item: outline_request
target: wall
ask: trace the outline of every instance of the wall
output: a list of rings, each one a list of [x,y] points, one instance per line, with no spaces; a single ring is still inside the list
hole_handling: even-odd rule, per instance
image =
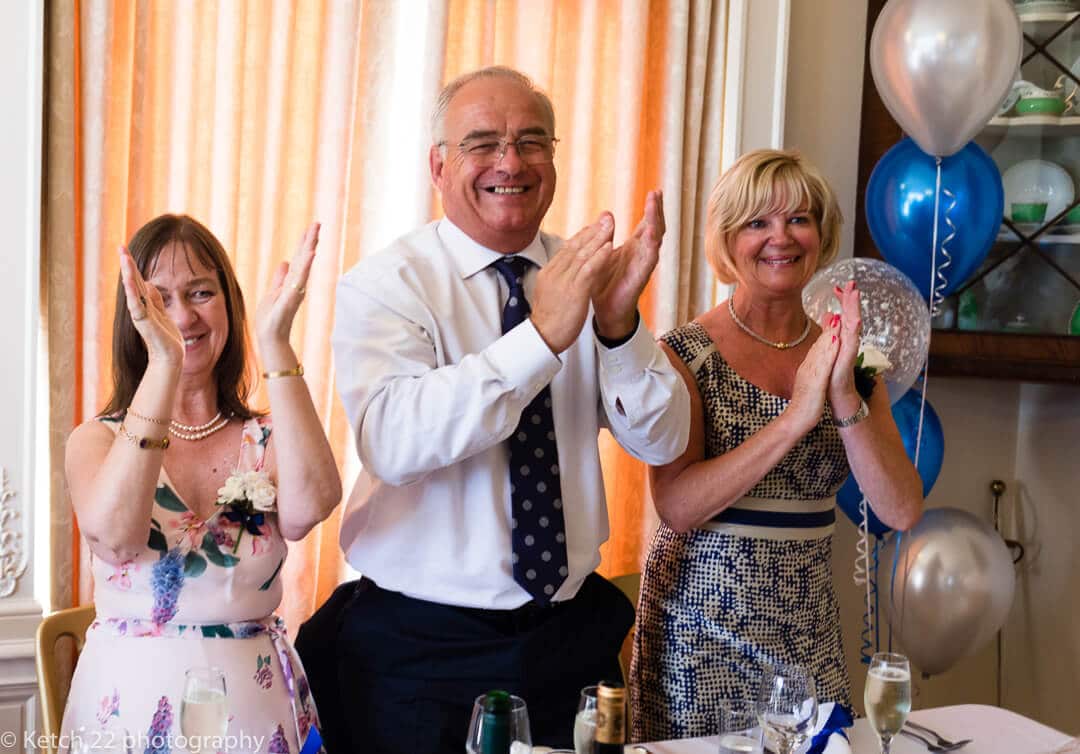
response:
[[[0,126],[0,227],[5,228],[0,296],[0,350],[6,361],[0,379],[0,472],[0,751],[20,753],[24,751],[22,732],[36,727],[33,636],[41,611],[34,598],[33,527],[35,440],[35,381],[38,328],[38,252],[40,247],[41,93],[43,7],[41,2],[0,2],[0,100],[6,104]]]
[[[1080,445],[1080,393],[1076,387],[1031,385],[1001,381],[948,379],[931,376],[927,395],[943,421],[946,437],[944,468],[928,500],[928,506],[954,506],[969,510],[990,521],[992,506],[989,484],[995,477],[1009,484],[1002,507],[1004,531],[1024,542],[1028,554],[1018,570],[1017,595],[1004,633],[1002,705],[1070,733],[1080,733],[1080,601],[1080,556],[1073,551],[1080,534],[1080,504],[1075,493],[1080,476],[1074,458]],[[846,219],[841,255],[850,256],[852,248],[865,42],[866,2],[858,0],[792,0],[784,146],[799,148],[826,173],[837,190]],[[915,680],[916,708],[967,703],[997,704],[997,648],[993,642],[940,676]],[[857,704],[861,699],[865,668],[858,663],[863,594],[851,581],[856,532],[845,520],[839,527],[833,563],[840,595],[847,650]]]

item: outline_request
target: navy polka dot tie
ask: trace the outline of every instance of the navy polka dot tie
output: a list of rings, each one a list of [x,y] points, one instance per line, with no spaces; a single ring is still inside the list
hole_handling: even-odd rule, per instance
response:
[[[546,385],[523,411],[518,426],[508,440],[511,493],[513,575],[516,582],[522,585],[539,603],[548,603],[568,574],[565,530],[550,388]],[[531,309],[524,293],[523,280],[530,263],[528,259],[514,256],[497,260],[491,265],[506,281],[510,292],[502,315],[502,329],[505,334],[528,317]]]

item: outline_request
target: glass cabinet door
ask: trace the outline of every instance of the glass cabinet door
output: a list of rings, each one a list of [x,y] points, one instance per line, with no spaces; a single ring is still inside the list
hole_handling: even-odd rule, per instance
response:
[[[979,271],[943,303],[935,320],[930,346],[930,370],[936,375],[1080,383],[1080,228],[1080,92],[1080,0],[1016,0],[1025,38],[1025,53],[1019,78],[1026,83],[1013,89],[1014,95],[976,140],[993,158],[1007,183],[1004,215],[998,238]],[[904,135],[881,102],[867,65],[864,83],[859,153],[859,185],[855,223],[855,254],[880,258],[865,220],[865,191],[873,167]],[[868,49],[873,29],[886,0],[868,0],[866,39]]]
[[[1072,0],[1020,0],[1016,3],[1025,38],[1025,51],[1019,79],[999,113],[975,140],[992,156],[1001,173],[1005,192],[1004,216],[998,238],[981,269],[946,301],[934,323],[936,328],[967,331],[1080,336],[1080,110],[1080,13]]]

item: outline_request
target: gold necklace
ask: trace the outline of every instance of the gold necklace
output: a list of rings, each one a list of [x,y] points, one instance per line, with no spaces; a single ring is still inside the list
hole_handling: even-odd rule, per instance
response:
[[[178,438],[190,441],[200,440],[220,430],[229,423],[231,416],[223,417],[220,411],[207,423],[200,425],[188,425],[170,420],[169,433]]]
[[[802,333],[794,340],[790,342],[774,342],[762,336],[755,332],[739,318],[735,312],[732,295],[728,300],[728,308],[731,318],[738,327],[746,333],[758,341],[771,347],[778,350],[785,350],[793,348],[797,346],[803,342],[809,334],[811,327],[810,319],[807,317],[805,326]]]

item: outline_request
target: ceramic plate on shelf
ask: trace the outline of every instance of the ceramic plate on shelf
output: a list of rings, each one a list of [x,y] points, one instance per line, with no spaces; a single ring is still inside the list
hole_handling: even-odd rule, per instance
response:
[[[1013,0],[1019,16],[1023,19],[1025,15],[1037,13],[1056,12],[1067,12],[1076,10],[1076,3],[1072,0]]]
[[[1074,202],[1075,188],[1071,177],[1060,165],[1044,160],[1033,159],[1020,162],[1007,169],[1002,176],[1005,199],[1004,212],[1011,217],[1012,203],[1047,203],[1046,218],[1051,219],[1063,211]]]
[[[1013,108],[1021,97],[1021,86],[1024,82],[1018,79],[1012,86],[999,107],[996,115],[1003,116]]]

